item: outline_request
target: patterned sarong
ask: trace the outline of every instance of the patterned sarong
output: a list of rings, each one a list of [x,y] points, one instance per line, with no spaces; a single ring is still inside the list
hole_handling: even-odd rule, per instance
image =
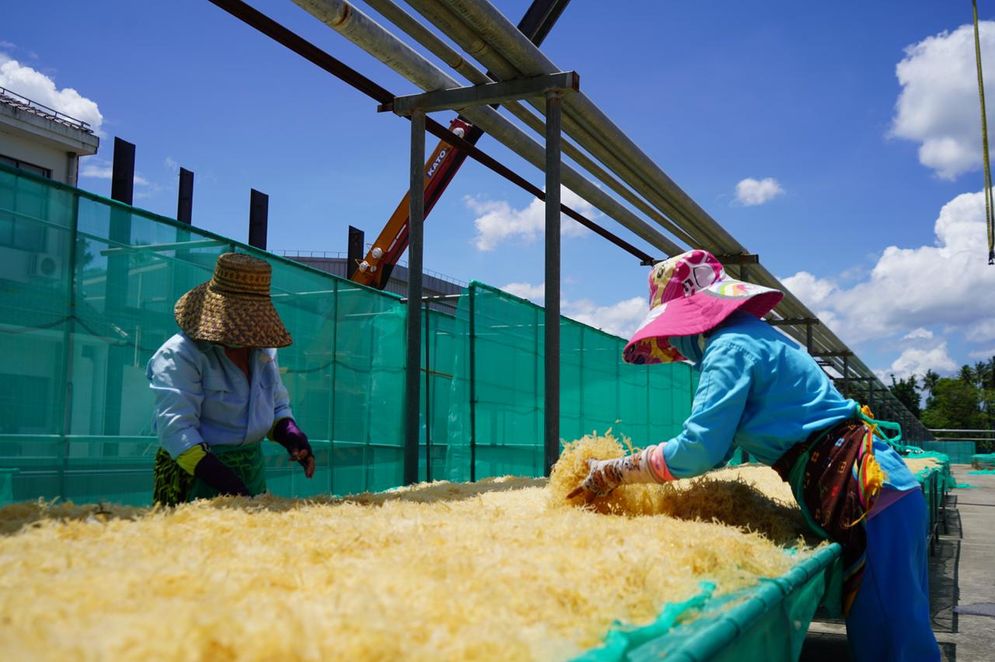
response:
[[[809,525],[816,533],[841,545],[843,566],[842,605],[843,614],[847,615],[859,589],[865,565],[866,536],[864,522],[880,490],[884,477],[873,455],[873,429],[861,420],[850,419],[815,434],[806,442],[796,445],[774,464],[774,469],[789,483]]]
[[[175,506],[186,501],[191,486],[194,480],[194,476],[186,472],[161,446],[156,453],[153,471],[153,504],[168,506]]]

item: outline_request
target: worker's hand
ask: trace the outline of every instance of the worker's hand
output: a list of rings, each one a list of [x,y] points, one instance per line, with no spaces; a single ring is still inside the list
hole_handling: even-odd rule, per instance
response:
[[[310,444],[307,437],[291,418],[283,418],[274,425],[272,438],[286,449],[293,460],[298,462],[304,468],[305,476],[310,479],[315,473],[315,458]]]
[[[194,468],[194,475],[222,495],[245,496],[251,496],[249,491],[244,482],[232,469],[223,463],[213,453],[207,452],[198,462]]]
[[[567,495],[567,499],[571,499],[582,494],[589,500],[593,498],[606,496],[623,482],[624,463],[629,458],[618,458],[610,460],[588,460],[589,473],[580,486]]]

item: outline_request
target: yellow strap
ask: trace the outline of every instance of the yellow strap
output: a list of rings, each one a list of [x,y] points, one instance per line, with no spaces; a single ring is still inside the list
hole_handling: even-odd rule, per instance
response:
[[[195,468],[200,461],[206,456],[207,452],[203,444],[198,444],[185,451],[175,458],[176,463],[185,471],[191,475],[194,475]]]

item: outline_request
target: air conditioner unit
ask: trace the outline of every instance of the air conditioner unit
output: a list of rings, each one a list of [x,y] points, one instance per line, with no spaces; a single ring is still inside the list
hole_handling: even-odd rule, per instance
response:
[[[35,253],[31,262],[30,275],[35,277],[53,280],[61,278],[63,274],[63,259],[55,255],[44,253]]]

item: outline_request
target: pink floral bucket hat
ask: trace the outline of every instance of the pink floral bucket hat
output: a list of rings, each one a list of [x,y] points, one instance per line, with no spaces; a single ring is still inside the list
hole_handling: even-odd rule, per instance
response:
[[[668,341],[670,336],[691,336],[711,330],[739,309],[762,318],[783,299],[783,293],[778,290],[734,279],[727,276],[721,263],[710,253],[704,250],[693,250],[670,258],[655,265],[649,275],[650,311],[623,351],[624,362],[639,364],[668,363],[686,360]]]

